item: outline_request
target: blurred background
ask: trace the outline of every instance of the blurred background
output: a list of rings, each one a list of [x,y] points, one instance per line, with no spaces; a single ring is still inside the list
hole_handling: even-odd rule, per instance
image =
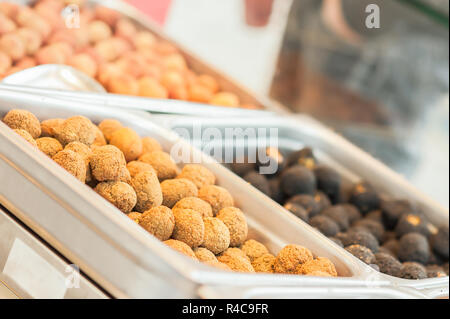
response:
[[[168,34],[200,57],[259,94],[269,96],[293,111],[309,113],[325,123],[409,179],[413,184],[449,208],[449,1],[445,0],[213,0],[165,0],[151,1],[127,0],[162,26]],[[378,17],[368,16],[375,12],[366,9],[371,5],[376,5]],[[369,17],[373,23],[379,22],[378,28],[369,28],[366,23]]]

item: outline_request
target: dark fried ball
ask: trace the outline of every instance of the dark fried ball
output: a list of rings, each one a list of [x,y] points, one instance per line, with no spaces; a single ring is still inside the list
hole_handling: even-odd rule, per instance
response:
[[[338,225],[341,231],[347,231],[350,225],[349,220],[346,211],[343,207],[339,205],[334,205],[336,206],[331,206],[322,211],[321,214],[330,218],[335,221]]]
[[[293,203],[286,203],[284,206],[284,207],[296,216],[303,220],[303,221],[308,222],[309,218],[308,216],[308,212],[301,206]]]
[[[313,227],[317,228],[321,233],[328,237],[332,237],[336,235],[339,231],[339,227],[336,222],[329,218],[329,217],[321,215],[317,215],[317,216],[312,217],[309,222],[309,224]]]
[[[269,185],[271,193],[271,198],[275,201],[281,204],[284,202],[285,198],[285,196],[282,190],[281,189],[281,182],[279,178],[273,178],[269,180]]]
[[[423,214],[419,213],[412,213],[410,214],[405,214],[400,217],[396,226],[395,231],[399,238],[406,234],[415,232],[423,234],[425,236],[430,236],[430,224],[427,218]]]
[[[246,175],[248,173],[256,170],[256,164],[254,163],[248,163],[248,160],[246,159],[241,163],[232,163],[230,166],[232,171],[238,175],[242,177]]]
[[[381,210],[376,210],[372,211],[367,214],[366,214],[365,218],[368,219],[375,221],[381,224],[383,224],[383,221],[382,214]],[[383,228],[384,230],[384,227]]]
[[[271,192],[269,183],[266,177],[256,172],[253,171],[248,173],[244,176],[244,180],[259,190],[263,193],[268,196],[271,196]]]
[[[288,168],[289,167],[297,165],[301,165],[306,167],[310,169],[314,168],[317,162],[313,153],[312,149],[308,147],[306,147],[298,151],[292,153],[288,156],[286,164]]]
[[[371,185],[365,182],[361,182],[356,184],[353,188],[351,192],[349,202],[357,207],[362,214],[364,215],[371,211],[379,208],[380,204],[380,198],[378,194]]]
[[[384,243],[382,247],[388,250],[395,256],[399,255],[398,254],[399,246],[399,241],[396,239],[392,239]]]
[[[396,258],[391,255],[384,253],[378,252],[380,253],[375,254],[376,259],[375,264],[379,267],[379,271],[385,274],[397,277],[399,276],[402,266],[402,265]]]
[[[402,215],[410,213],[415,212],[415,208],[413,206],[409,201],[403,200],[386,200],[381,203],[381,208],[383,221],[386,228],[390,230],[393,230],[397,224],[398,221]]]
[[[342,203],[344,204],[340,204],[340,207],[344,208],[347,214],[349,221],[350,225],[351,225],[358,220],[362,219],[362,215],[357,207],[354,205],[346,203]]]
[[[365,218],[355,222],[352,226],[361,227],[367,229],[370,233],[376,237],[380,243],[382,239],[384,234],[384,226],[380,223],[374,220],[369,219]]]
[[[433,278],[446,277],[447,275],[443,268],[437,265],[430,265],[426,266],[427,273],[427,277],[429,278]]]
[[[342,181],[341,175],[331,168],[323,165],[315,167],[314,172],[317,182],[317,188],[325,193],[329,197],[331,201],[335,204],[337,203],[340,196],[341,187]]]
[[[364,246],[360,245],[351,245],[344,248],[346,249],[346,250],[356,257],[362,261],[367,264],[374,264],[376,261],[375,255],[373,253],[370,249]]]
[[[350,230],[346,235],[339,239],[343,240],[342,241],[345,247],[352,245],[359,245],[364,246],[368,248],[374,253],[378,252],[379,246],[379,244],[377,240],[370,232],[362,230]]]
[[[447,261],[449,260],[449,226],[447,225],[439,227],[438,232],[434,235],[431,237],[431,241],[432,247],[434,252]]]
[[[418,233],[409,233],[403,236],[402,236],[399,242],[399,248],[398,255],[399,259],[403,262],[410,261],[418,262],[423,264],[427,263],[430,256],[429,244],[427,238],[422,235]]]
[[[316,180],[314,174],[309,169],[305,167],[300,165],[296,165],[289,168],[282,173],[281,178],[281,187],[284,192],[289,196],[293,196],[299,194],[307,194],[314,195],[316,188]]]
[[[305,194],[300,194],[302,195],[296,195],[290,198],[287,203],[293,204],[301,206],[305,209],[308,214],[310,218],[315,216],[319,214],[320,212],[320,207],[319,205],[313,196]]]
[[[397,237],[395,232],[391,231],[385,231],[383,237],[381,241],[383,244],[393,239],[396,239]]]
[[[425,267],[418,263],[414,262],[405,262],[403,264],[399,274],[399,277],[406,279],[415,279],[413,280],[422,279],[426,279],[427,277],[427,272]]]
[[[318,213],[326,208],[327,208],[332,205],[331,201],[330,200],[326,194],[321,191],[317,191],[314,196],[314,199],[316,203],[317,203],[319,208],[317,209],[319,210]]]

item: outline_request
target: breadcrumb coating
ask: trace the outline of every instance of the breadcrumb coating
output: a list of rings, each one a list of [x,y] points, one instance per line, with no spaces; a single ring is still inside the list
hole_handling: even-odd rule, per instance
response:
[[[63,148],[60,142],[54,138],[48,137],[37,138],[36,141],[37,147],[44,153],[51,158],[59,152],[63,150]]]
[[[163,241],[168,240],[172,235],[175,224],[175,220],[174,216],[172,212],[168,207],[162,206],[157,206],[159,207],[154,207],[148,210],[143,213],[139,224],[150,233],[160,240]]]
[[[200,213],[204,218],[207,217],[213,217],[212,208],[210,204],[201,199],[197,197],[185,197],[176,203],[173,209],[191,209]]]
[[[173,249],[183,254],[196,260],[197,260],[197,258],[192,249],[185,243],[181,241],[172,239],[171,239],[164,241],[164,243]]]
[[[93,123],[87,118],[83,116],[75,116],[65,120],[59,127],[56,133],[55,139],[56,137],[63,146],[75,141],[80,142],[89,146],[93,143],[96,137],[96,130]]]
[[[263,255],[269,253],[268,249],[261,243],[255,240],[251,239],[249,240],[248,240],[241,246],[241,250],[249,257],[252,262]]]
[[[192,210],[186,209],[178,209],[173,212],[175,219],[175,225],[173,233],[171,238],[184,242],[192,248],[198,247],[203,243],[205,231],[205,226],[202,218],[200,214]]]
[[[216,217],[223,221],[228,228],[230,232],[230,246],[234,247],[242,245],[247,238],[248,234],[248,227],[245,215],[243,213],[241,210],[235,207],[227,207],[220,210]]]
[[[36,141],[33,138],[26,130],[20,129],[13,129],[14,132],[19,135],[28,142],[32,145],[36,147],[38,146]]]
[[[219,186],[212,185],[208,185],[201,188],[198,193],[198,197],[210,204],[213,210],[213,215],[216,216],[220,210],[226,207],[234,206],[234,200],[230,193],[225,189]]]
[[[190,181],[186,179],[170,179],[164,180],[161,184],[161,188],[163,196],[163,204],[166,206],[171,208],[178,202],[182,199],[188,197],[195,197],[198,195],[198,191],[195,185]]]
[[[84,159],[78,154],[70,150],[63,150],[54,155],[52,159],[58,164],[75,177],[82,182],[85,183],[86,177],[86,167]]]
[[[188,164],[183,167],[181,173],[176,178],[183,178],[187,179],[191,181],[195,184],[198,189],[200,189],[205,186],[213,185],[215,184],[216,178],[214,174],[204,166],[196,164]]]
[[[137,201],[136,194],[132,187],[128,184],[123,182],[117,181],[110,182],[104,182],[100,183],[96,186],[94,190],[100,195],[111,203],[124,213],[130,213],[135,206]]]
[[[278,254],[275,261],[274,266],[274,270],[276,273],[280,273],[295,274],[296,270],[299,265],[307,262],[313,260],[313,256],[310,250],[304,247],[299,245],[292,244],[284,247]]]
[[[318,257],[318,258],[306,262],[297,266],[297,273],[299,274],[308,275],[314,272],[318,271],[327,273],[331,276],[335,277],[337,276],[337,272],[335,266],[328,258],[322,257]]]
[[[38,138],[41,134],[41,126],[39,121],[34,114],[30,112],[25,110],[13,109],[8,112],[3,118],[3,122],[12,129],[22,129],[28,132],[32,137],[34,139]]]
[[[145,162],[151,165],[156,170],[158,177],[161,182],[167,179],[174,179],[177,175],[179,170],[176,164],[169,154],[161,151],[154,151],[149,153],[145,153],[139,157],[139,161]]]
[[[155,172],[153,171],[145,171],[138,174],[131,179],[131,184],[136,192],[137,198],[136,211],[141,212],[145,212],[151,208],[161,206],[163,202],[163,196],[160,185]]]
[[[202,246],[206,248],[212,252],[216,255],[224,251],[229,247],[230,241],[230,234],[228,229],[224,223],[220,219],[212,217],[208,217],[203,219],[205,227],[204,240]]]

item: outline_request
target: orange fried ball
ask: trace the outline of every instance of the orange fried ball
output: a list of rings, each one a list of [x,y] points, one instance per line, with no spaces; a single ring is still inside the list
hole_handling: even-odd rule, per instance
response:
[[[59,127],[56,133],[56,137],[64,146],[72,142],[80,142],[85,144],[89,146],[93,143],[96,137],[96,130],[93,123],[87,118],[83,116],[75,116],[65,120]]]
[[[239,107],[239,103],[240,103],[238,98],[235,94],[227,92],[222,92],[215,94],[209,102],[210,104],[219,106],[230,107]]]
[[[123,182],[117,181],[113,181],[109,182],[104,182],[100,183],[96,186],[94,190],[100,195],[111,203],[124,213],[130,213],[135,205],[137,200],[135,191],[133,189],[129,184]]]
[[[86,177],[86,167],[84,159],[78,154],[70,150],[63,150],[54,155],[52,159],[58,164],[75,177],[82,182],[85,183]]]
[[[329,273],[321,271],[316,271],[318,270],[314,271],[313,271],[307,274],[307,276],[324,277],[332,277]]]
[[[37,147],[37,143],[28,132],[22,129],[14,129],[12,130],[23,138],[28,142],[34,146]]]
[[[160,184],[163,196],[163,205],[172,208],[177,202],[186,197],[196,197],[198,193],[196,186],[190,181],[186,179],[169,179],[165,180]]]
[[[247,222],[245,216],[241,210],[237,208],[233,207],[225,207],[219,211],[216,217],[223,221],[228,228],[230,232],[230,246],[234,247],[242,245],[247,238],[248,232],[248,227]]]
[[[107,39],[112,36],[112,32],[110,26],[106,23],[100,20],[96,20],[91,22],[90,22],[88,26],[87,27],[87,32],[89,39],[90,43],[96,43],[103,40]]]
[[[212,209],[210,204],[209,204],[203,200],[197,197],[186,197],[177,202],[173,208],[173,210],[178,209],[191,209],[201,214],[203,218],[208,217],[213,217]]]
[[[89,55],[85,53],[82,53],[71,56],[67,62],[68,65],[73,67],[81,71],[89,76],[93,78],[96,76],[97,72],[97,64],[93,58]]]
[[[151,77],[147,76],[140,78],[138,82],[139,86],[139,96],[155,98],[160,99],[167,99],[169,95],[167,89],[163,86],[155,79]]]
[[[107,88],[109,92],[117,94],[130,95],[138,95],[139,93],[139,85],[137,81],[131,76],[127,74],[121,74],[117,76],[114,76],[108,81]]]
[[[90,164],[90,157],[92,153],[92,151],[89,146],[80,142],[72,142],[68,144],[67,144],[64,149],[73,151],[78,154],[84,159],[86,166],[86,181],[89,182],[92,180],[91,172],[89,162]]]
[[[183,167],[181,173],[176,178],[182,178],[187,179],[191,181],[196,185],[198,189],[200,189],[205,186],[214,185],[216,181],[216,178],[214,174],[204,166],[195,164],[188,164]]]
[[[224,255],[218,257],[219,262],[221,262],[225,264],[232,270],[238,272],[254,273],[255,271],[249,260],[238,256]]]
[[[106,119],[102,121],[101,121],[98,127],[100,129],[104,136],[107,142],[108,141],[109,142],[113,133],[117,130],[122,128],[123,126],[118,120],[112,119]]]
[[[229,247],[231,248],[228,248],[223,252],[219,255],[222,256],[235,256],[243,258],[249,261],[250,263],[250,260],[246,254],[239,248],[233,247]]]
[[[135,223],[140,224],[141,218],[142,220],[142,215],[144,214],[136,212],[132,212],[128,214],[127,213],[127,217],[128,217],[134,221]]]
[[[171,239],[164,241],[164,243],[173,249],[183,254],[196,260],[197,260],[197,258],[192,249],[185,243],[181,241],[172,239]]]
[[[0,51],[1,51],[7,54],[13,61],[17,61],[23,58],[26,54],[26,47],[22,39],[19,35],[12,33],[7,33],[0,37]]]
[[[322,257],[318,257],[318,258],[306,262],[297,266],[297,272],[298,274],[309,275],[317,271],[328,273],[330,276],[337,277],[337,272],[335,266],[328,258]]]
[[[49,137],[44,137],[36,139],[36,141],[37,147],[44,153],[51,158],[57,154],[59,152],[63,150],[61,143],[57,140],[53,138]]]
[[[154,151],[152,152],[143,154],[139,157],[139,161],[141,161],[149,164],[156,170],[159,180],[163,181],[167,179],[172,179],[176,177],[178,173],[178,168],[176,164],[169,154],[161,151]]]
[[[150,32],[146,31],[139,31],[133,38],[133,43],[135,47],[139,50],[143,50],[150,49],[154,46],[157,41],[156,37]]]
[[[136,174],[131,180],[131,184],[136,192],[137,196],[137,202],[135,210],[139,212],[144,212],[154,207],[162,206],[163,200],[163,196],[160,185],[158,179],[154,170],[150,170]]]
[[[1,75],[7,71],[12,65],[12,60],[9,55],[1,51],[0,52],[0,75]]]
[[[241,250],[249,257],[251,262],[252,262],[263,255],[269,253],[268,249],[261,243],[255,240],[251,239],[252,240],[248,240],[241,246]]]
[[[33,139],[38,138],[41,134],[41,126],[39,121],[34,114],[30,112],[25,110],[13,109],[8,112],[3,118],[3,122],[12,129],[22,129],[28,132],[33,138]]]
[[[142,142],[140,137],[134,130],[124,127],[114,131],[111,135],[109,143],[119,148],[124,154],[125,158],[127,162],[132,161],[136,159],[141,155],[143,146],[142,147]]]
[[[307,262],[313,260],[313,256],[310,250],[302,246],[298,245],[291,244],[284,247],[279,253],[276,258],[274,265],[274,271],[277,273],[281,273],[294,274],[298,266]]]
[[[203,247],[198,247],[193,250],[198,260],[202,262],[219,262],[214,254],[214,253],[207,249]]]
[[[151,165],[144,162],[136,161],[132,161],[127,164],[127,168],[130,173],[131,177],[133,177],[142,172],[149,171],[154,171],[153,167]]]
[[[207,265],[221,270],[228,271],[232,271],[230,267],[227,265],[221,262],[217,261],[205,261],[207,262],[203,262]]]
[[[186,209],[178,209],[173,211],[175,219],[175,227],[171,238],[184,242],[192,248],[198,247],[203,243],[205,230],[205,226],[202,218],[200,214],[192,210]]]
[[[143,149],[142,154],[143,154],[155,151],[161,151],[163,150],[162,147],[159,142],[155,139],[151,137],[146,137],[142,138]]]
[[[16,33],[22,40],[25,46],[25,51],[27,55],[31,56],[35,54],[39,49],[41,47],[42,41],[42,37],[40,33],[36,30],[29,28],[21,28],[16,31]]]
[[[266,273],[273,273],[274,271],[274,265],[276,258],[276,257],[269,253],[266,253],[257,258],[252,261],[252,265],[255,271],[255,272]]]
[[[217,215],[220,210],[226,207],[234,206],[234,200],[230,193],[225,189],[221,187],[212,185],[202,187],[199,191],[198,197],[207,202],[212,206],[214,216]]]
[[[54,119],[51,119],[45,120],[41,122],[41,137],[54,137],[56,136],[56,132],[59,128],[61,124],[66,120],[63,119],[58,118]]]
[[[157,206],[159,207],[154,207],[144,212],[140,220],[140,225],[150,233],[158,239],[162,241],[168,240],[171,236],[173,232],[175,224],[175,220],[174,216],[172,212],[168,207],[162,206]]]
[[[205,228],[204,236],[204,240],[202,246],[206,248],[215,254],[218,254],[224,251],[229,247],[230,241],[230,233],[227,227],[220,219],[212,217],[207,217],[203,219]]]
[[[208,88],[210,92],[214,93],[213,94],[217,93],[219,89],[219,85],[214,77],[204,74],[203,75],[199,75],[197,79],[199,85],[201,85],[204,87]]]
[[[125,158],[122,152],[116,147],[112,145],[106,145],[95,148],[92,152],[90,159],[90,164],[91,172],[93,176],[96,180],[101,182],[106,181],[118,181],[123,179],[124,170],[128,171],[126,168],[126,163]]]

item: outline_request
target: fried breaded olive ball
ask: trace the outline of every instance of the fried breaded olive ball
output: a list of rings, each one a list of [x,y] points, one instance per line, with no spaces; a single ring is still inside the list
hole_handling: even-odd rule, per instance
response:
[[[151,165],[144,162],[136,161],[129,161],[131,162],[127,163],[127,168],[130,173],[130,176],[133,177],[142,172],[149,171],[154,171],[154,169]],[[156,170],[155,173],[156,175]]]
[[[338,275],[334,264],[328,258],[322,257],[318,257],[318,258],[311,260],[297,266],[297,273],[299,274],[308,275],[314,272],[318,271],[327,273],[332,276],[335,277]]]
[[[60,142],[54,138],[48,137],[37,138],[36,141],[37,147],[44,153],[51,158],[59,152],[63,150],[63,148]]]
[[[248,234],[248,227],[245,215],[243,213],[239,208],[233,207],[225,207],[219,211],[216,217],[223,221],[225,225],[226,225],[230,232],[230,246],[234,247],[242,245],[247,238]]]
[[[98,128],[100,129],[104,136],[107,142],[109,142],[113,133],[117,130],[121,129],[123,126],[118,120],[112,119],[105,119],[99,123]]]
[[[204,263],[212,267],[217,268],[221,270],[228,271],[232,271],[232,269],[227,265],[221,262],[217,261],[205,261]]]
[[[205,186],[214,185],[216,180],[215,176],[210,170],[205,167],[201,165],[195,164],[188,164],[183,167],[181,173],[176,178],[183,178],[187,179],[191,181],[195,184],[198,189],[200,189]]]
[[[379,253],[375,254],[375,259],[376,257],[375,263],[378,267],[380,272],[384,273],[385,274],[397,277],[399,277],[400,271],[402,267],[402,265],[396,258],[389,254],[379,252]]]
[[[41,134],[41,126],[39,121],[34,114],[30,112],[25,110],[13,109],[8,112],[3,118],[3,122],[12,129],[22,129],[28,132],[32,137],[34,139],[38,138]]]
[[[107,181],[123,181],[130,178],[129,172],[126,168],[126,161],[124,156],[122,152],[116,147],[112,145],[107,145],[103,146],[97,147],[92,151],[90,158],[90,166],[92,175],[96,180],[100,182]],[[128,176],[123,176],[128,172]]]
[[[428,241],[426,237],[421,234],[417,233],[409,233],[403,236],[402,236],[399,242],[399,247],[398,254],[399,260],[403,262],[408,261],[419,262],[417,263],[426,264],[430,257],[430,250]]]
[[[353,227],[360,227],[366,229],[380,242],[381,242],[384,235],[385,230],[383,225],[380,223],[374,220],[368,219],[366,216],[366,218],[356,221],[353,225]]]
[[[249,257],[251,262],[265,254],[268,254],[269,252],[265,245],[255,240],[251,239],[249,240],[248,240],[240,247],[243,252]]]
[[[163,197],[162,190],[155,172],[153,171],[144,171],[134,176],[131,180],[131,184],[135,191],[137,196],[136,211],[140,212],[144,212],[150,209],[150,208],[157,207],[163,204]]]
[[[317,229],[323,234],[328,237],[332,237],[336,235],[339,231],[339,227],[335,221],[330,218],[326,216],[320,215],[316,216],[315,216],[309,220],[309,224]]]
[[[183,179],[169,179],[165,180],[160,184],[163,196],[163,204],[168,207],[172,208],[177,202],[184,198],[189,197],[197,197],[198,193],[197,187],[191,181],[187,179]]]
[[[75,116],[65,120],[59,127],[57,131],[55,137],[60,141],[63,146],[75,141],[83,143],[89,146],[93,143],[96,137],[96,131],[92,122],[87,118],[83,116]]]
[[[205,231],[205,227],[203,219],[199,213],[195,211],[188,209],[178,209],[173,212],[175,219],[175,227],[172,236],[173,239],[179,240],[187,244],[192,248],[198,247],[203,243]]]
[[[361,219],[362,218],[362,214],[359,211],[357,207],[351,204],[345,203],[343,203],[339,205],[346,211],[348,219],[349,219],[349,223],[352,224]]]
[[[41,122],[41,137],[55,137],[56,135],[56,131],[59,129],[60,125],[66,120],[59,118],[54,118],[56,119],[51,119],[45,120]]]
[[[368,248],[364,246],[355,244],[356,245],[352,245],[345,247],[346,250],[356,257],[362,261],[367,264],[371,264],[375,263],[376,259],[375,256],[372,251]]]
[[[392,230],[395,228],[399,219],[402,215],[411,213],[416,211],[416,209],[409,201],[405,200],[386,200],[381,202],[381,207],[382,215],[384,224],[387,229]]]
[[[351,192],[350,198],[349,202],[357,207],[362,214],[364,215],[371,211],[378,209],[380,206],[380,198],[378,194],[373,187],[369,184],[365,182],[361,182],[356,184]]]
[[[322,271],[313,271],[311,272],[305,275],[308,275],[306,276],[322,277],[333,277],[330,274]]]
[[[157,173],[158,177],[161,182],[167,179],[174,179],[178,174],[179,170],[176,164],[169,154],[161,151],[155,151],[144,154],[139,157],[139,161],[147,163],[153,166]]]
[[[400,277],[406,279],[415,279],[413,280],[422,279],[426,279],[427,277],[427,272],[425,267],[418,263],[414,262],[405,262],[403,264],[399,274]]]
[[[144,137],[140,140],[142,140],[143,150],[142,149],[142,154],[149,153],[155,151],[163,151],[162,147],[159,142],[155,139],[151,137]]]
[[[212,217],[207,217],[203,219],[205,228],[204,236],[204,240],[202,246],[206,248],[212,252],[216,255],[224,251],[229,247],[230,241],[230,233],[228,229],[224,223],[220,219]]]
[[[198,247],[193,249],[194,252],[199,261],[204,262],[218,262],[218,261],[215,255],[211,251],[206,248],[202,247]]]
[[[171,239],[164,241],[164,243],[173,249],[183,254],[196,260],[197,260],[197,258],[192,249],[185,243],[181,241],[172,239]]]
[[[92,150],[87,145],[80,142],[72,142],[68,144],[67,144],[64,149],[71,150],[78,154],[82,156],[85,161],[86,165],[86,181],[88,182],[92,179],[89,165],[90,161],[90,157],[92,153]]]
[[[70,150],[62,150],[52,157],[53,160],[67,171],[74,176],[79,180],[84,183],[86,179],[86,166],[85,161],[82,156]]]
[[[229,247],[231,248],[228,248],[223,252],[219,255],[222,256],[236,256],[241,257],[250,261],[250,258],[239,248],[233,247]]]
[[[350,226],[349,219],[344,208],[339,205],[335,205],[327,208],[321,212],[321,215],[329,217],[331,219],[337,223],[341,231],[345,231],[348,230],[349,226]]]
[[[399,256],[398,255],[399,245],[399,241],[395,239],[391,239],[384,243],[382,247],[383,248],[387,250],[395,257]]]
[[[37,147],[37,143],[27,131],[22,129],[13,129],[14,132],[19,135],[29,143],[34,146]]]
[[[254,273],[255,271],[249,260],[245,258],[239,256],[233,255],[222,255],[217,258],[219,262],[221,262],[225,264],[232,270],[237,272]]]
[[[92,145],[95,146],[103,146],[107,144],[106,141],[106,140],[102,132],[98,127],[94,125],[94,128],[96,132],[96,136]]]
[[[294,274],[298,265],[303,264],[309,261],[313,260],[313,256],[310,250],[304,247],[299,245],[292,244],[284,247],[278,254],[275,261],[274,265],[274,269],[275,273],[279,273]]]
[[[218,214],[220,210],[227,207],[234,206],[234,200],[230,193],[225,189],[219,186],[211,185],[200,188],[198,193],[198,197],[207,202],[212,206],[214,217]]]
[[[127,162],[132,161],[136,159],[141,155],[143,147],[142,148],[142,143],[141,139],[137,133],[133,130],[126,127],[124,127],[117,130],[112,133],[110,138],[109,143],[119,148],[124,154],[125,158]]]
[[[138,224],[140,224],[141,218],[142,220],[142,215],[144,214],[136,212],[135,212],[131,212],[126,216],[128,217]]]
[[[115,206],[125,214],[130,213],[136,205],[137,198],[134,189],[128,184],[123,182],[117,181],[113,181],[109,182],[103,182],[98,184],[94,189],[96,192]]]
[[[273,273],[274,271],[274,265],[276,258],[276,257],[269,253],[267,253],[260,256],[252,261],[252,265],[255,271],[255,272],[262,273]]]
[[[175,224],[175,219],[173,214],[170,208],[163,206],[159,206],[151,208],[143,213],[139,224],[150,233],[158,239],[162,241],[168,240],[172,235]]]
[[[201,199],[197,197],[185,197],[176,203],[173,209],[191,209],[201,214],[203,218],[208,217],[213,217],[212,209],[210,204]]]

